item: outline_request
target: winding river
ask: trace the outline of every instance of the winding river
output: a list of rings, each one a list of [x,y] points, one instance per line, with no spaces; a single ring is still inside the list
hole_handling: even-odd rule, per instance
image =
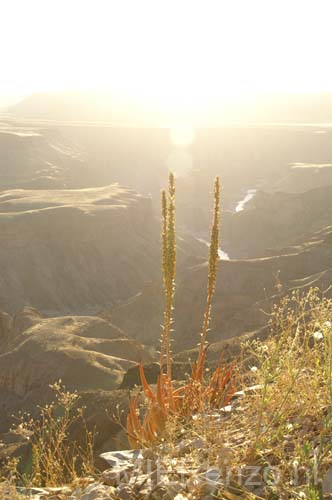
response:
[[[239,212],[243,211],[245,206],[255,195],[257,191],[257,189],[248,189],[243,199],[242,199],[237,203],[235,208],[235,212]]]
[[[230,259],[227,253],[220,248],[219,247],[218,252],[219,258],[222,260],[230,260]],[[195,238],[202,243],[203,243],[209,247],[210,245],[210,243],[206,240],[202,238],[197,238],[199,237]]]
[[[245,206],[249,201],[253,199],[257,191],[257,189],[248,189],[246,192],[245,196],[238,202],[237,203],[235,208],[235,212],[240,212],[244,210]],[[225,251],[220,248],[219,247],[218,252],[219,258],[222,260],[230,260],[229,256]],[[200,237],[196,237],[197,240],[206,245],[208,246],[211,244],[205,239]]]

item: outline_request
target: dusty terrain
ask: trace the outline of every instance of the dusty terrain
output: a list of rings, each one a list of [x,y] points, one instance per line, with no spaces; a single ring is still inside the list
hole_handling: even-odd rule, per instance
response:
[[[7,434],[12,414],[22,409],[30,410],[52,397],[48,386],[61,377],[69,389],[77,389],[87,407],[91,425],[97,424],[101,431],[97,450],[124,447],[123,441],[117,442],[119,428],[107,419],[106,410],[128,401],[128,388],[138,381],[136,364],[141,359],[146,363],[155,362],[164,308],[161,290],[159,200],[161,187],[166,185],[168,166],[185,156],[193,169],[177,178],[178,267],[175,316],[174,349],[177,353],[179,378],[188,368],[188,359],[198,341],[206,295],[207,246],[197,239],[207,240],[211,213],[211,192],[213,177],[220,174],[223,187],[221,248],[227,252],[231,260],[221,260],[209,336],[211,357],[215,359],[221,349],[237,346],[238,339],[242,334],[264,335],[271,304],[292,290],[318,286],[325,291],[330,286],[332,273],[332,129],[327,126],[250,126],[197,129],[195,142],[185,150],[171,142],[168,128],[141,128],[86,123],[50,122],[49,118],[18,120],[8,116],[2,119],[0,129],[0,306],[1,310],[0,347],[0,428],[9,447],[13,436]],[[241,204],[250,189],[255,190],[251,201]],[[154,379],[154,364],[148,371]]]

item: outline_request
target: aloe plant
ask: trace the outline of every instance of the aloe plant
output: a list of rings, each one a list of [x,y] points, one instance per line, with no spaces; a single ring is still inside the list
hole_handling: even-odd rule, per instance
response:
[[[172,315],[175,290],[176,262],[175,203],[175,183],[174,176],[171,172],[169,179],[168,193],[162,190],[162,260],[163,282],[165,305],[164,321],[162,332],[160,358],[160,371],[155,392],[147,383],[142,362],[139,367],[140,376],[146,403],[145,413],[141,420],[139,416],[139,395],[130,400],[130,406],[127,418],[127,434],[130,445],[134,448],[149,446],[153,443],[160,440],[165,430],[169,417],[184,419],[195,412],[201,412],[211,407],[215,408],[227,405],[235,389],[233,373],[233,366],[223,368],[221,357],[216,369],[208,380],[204,381],[204,369],[207,351],[207,334],[210,322],[213,296],[215,291],[218,265],[218,261],[220,213],[220,182],[217,176],[214,185],[214,206],[209,249],[207,299],[203,320],[200,344],[197,359],[193,365],[191,375],[186,383],[175,389],[172,380],[171,328],[173,320]],[[163,372],[166,363],[166,373]]]

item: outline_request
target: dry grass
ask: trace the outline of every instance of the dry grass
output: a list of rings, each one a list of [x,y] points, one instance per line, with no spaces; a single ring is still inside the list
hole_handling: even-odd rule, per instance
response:
[[[0,484],[0,499],[3,500],[22,500],[27,498],[26,496],[24,497],[17,492],[15,484],[7,480],[1,483]]]
[[[244,498],[294,499],[303,498],[316,500],[329,497],[323,497],[322,480],[327,472],[332,469],[332,301],[322,297],[317,289],[313,289],[306,295],[302,296],[297,292],[284,299],[280,305],[275,307],[271,316],[271,336],[266,342],[253,341],[243,344],[243,365],[240,371],[242,390],[227,409],[216,412],[198,413],[179,427],[177,422],[170,422],[165,434],[168,443],[184,439],[194,442],[199,438],[199,446],[193,448],[185,459],[184,467],[201,466],[206,470],[214,466],[220,473],[219,498],[227,499]]]
[[[27,487],[40,487],[44,486],[51,487],[74,483],[78,477],[94,473],[94,433],[87,429],[84,418],[84,409],[78,405],[78,395],[67,391],[60,381],[51,386],[55,393],[55,400],[51,403],[40,408],[40,414],[39,418],[33,418],[28,414],[21,415],[17,424],[12,430],[30,440],[31,446],[31,460],[29,471],[22,474],[18,473],[18,463],[14,461],[9,461],[2,474],[8,484],[21,484]],[[79,440],[71,439],[71,431],[77,424],[81,429]]]

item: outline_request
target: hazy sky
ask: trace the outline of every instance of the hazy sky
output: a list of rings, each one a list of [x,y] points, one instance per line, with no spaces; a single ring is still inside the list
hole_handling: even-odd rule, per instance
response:
[[[0,0],[0,36],[1,58],[0,95],[22,95],[37,91],[54,89],[108,87],[173,102],[184,99],[203,99],[207,96],[224,96],[241,92],[285,90],[294,91],[317,91],[332,90],[331,40],[332,1],[308,0],[225,0],[150,0]]]

